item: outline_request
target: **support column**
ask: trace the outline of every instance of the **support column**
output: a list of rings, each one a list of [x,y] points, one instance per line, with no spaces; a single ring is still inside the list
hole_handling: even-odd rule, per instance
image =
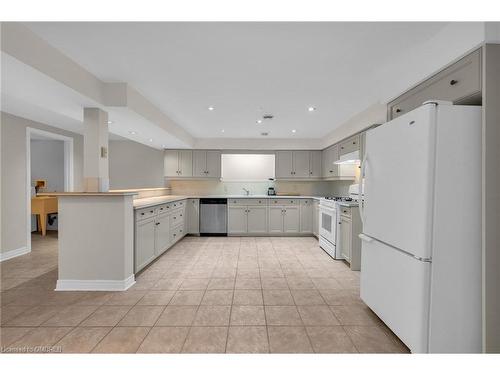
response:
[[[108,113],[98,108],[84,108],[84,188],[85,192],[107,192],[109,189],[109,172],[108,149]]]

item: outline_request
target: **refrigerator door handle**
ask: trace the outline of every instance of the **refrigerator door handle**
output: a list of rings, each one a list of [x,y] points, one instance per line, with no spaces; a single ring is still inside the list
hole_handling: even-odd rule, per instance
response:
[[[367,156],[366,149],[362,160],[360,173],[359,194],[358,192],[359,202],[358,207],[360,215],[362,226],[364,226],[364,195],[363,193],[364,189],[363,184],[364,186],[364,179],[367,161]]]
[[[362,233],[358,235],[358,236],[361,240],[366,242],[369,243],[373,241],[373,238],[370,237]]]

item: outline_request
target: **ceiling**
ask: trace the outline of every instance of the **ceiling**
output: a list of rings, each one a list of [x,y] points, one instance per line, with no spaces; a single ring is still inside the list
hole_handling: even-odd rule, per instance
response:
[[[108,82],[127,82],[180,126],[196,138],[259,138],[261,132],[269,132],[269,138],[321,138],[351,117],[377,101],[378,70],[396,57],[431,39],[445,27],[447,23],[303,23],[297,22],[275,23],[125,23],[118,22],[90,23],[49,23],[26,23],[34,32],[103,81]],[[260,125],[255,122],[264,114],[273,114],[275,119],[265,121]],[[116,120],[111,112],[110,121],[127,121],[126,116],[118,113]],[[306,110],[311,106],[317,108],[313,113]],[[129,126],[136,124],[135,119],[129,119]]]

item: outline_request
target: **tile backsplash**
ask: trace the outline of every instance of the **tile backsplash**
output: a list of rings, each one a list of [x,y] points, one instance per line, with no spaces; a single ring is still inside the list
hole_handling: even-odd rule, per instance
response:
[[[225,182],[217,180],[181,180],[171,181],[165,180],[166,186],[171,187],[171,194],[176,195],[222,195],[227,194],[231,195],[238,194],[244,194],[244,188],[250,191],[250,194],[267,194],[268,187],[274,187],[278,193],[294,193],[300,195],[322,196],[331,195],[347,195],[349,186],[354,181],[280,181],[258,182]]]

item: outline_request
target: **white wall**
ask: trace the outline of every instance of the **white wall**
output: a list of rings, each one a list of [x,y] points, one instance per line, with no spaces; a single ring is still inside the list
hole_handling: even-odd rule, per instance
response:
[[[111,140],[109,143],[109,167],[110,189],[124,189],[143,188],[164,187],[163,151],[148,147],[136,142],[124,140]]]
[[[27,248],[27,217],[26,213],[28,204],[26,191],[27,191],[26,128],[30,127],[68,136],[74,138],[74,188],[77,192],[82,190],[83,172],[83,136],[12,115],[1,111],[1,185],[1,214],[2,236],[0,249],[2,253]]]
[[[35,180],[41,179],[45,180],[47,185],[44,191],[64,191],[64,141],[60,140],[50,140],[32,139],[30,143],[31,175],[31,186],[35,185]],[[52,230],[57,230],[57,219],[52,225],[48,224],[47,229]],[[36,231],[35,215],[32,215],[32,231]]]

